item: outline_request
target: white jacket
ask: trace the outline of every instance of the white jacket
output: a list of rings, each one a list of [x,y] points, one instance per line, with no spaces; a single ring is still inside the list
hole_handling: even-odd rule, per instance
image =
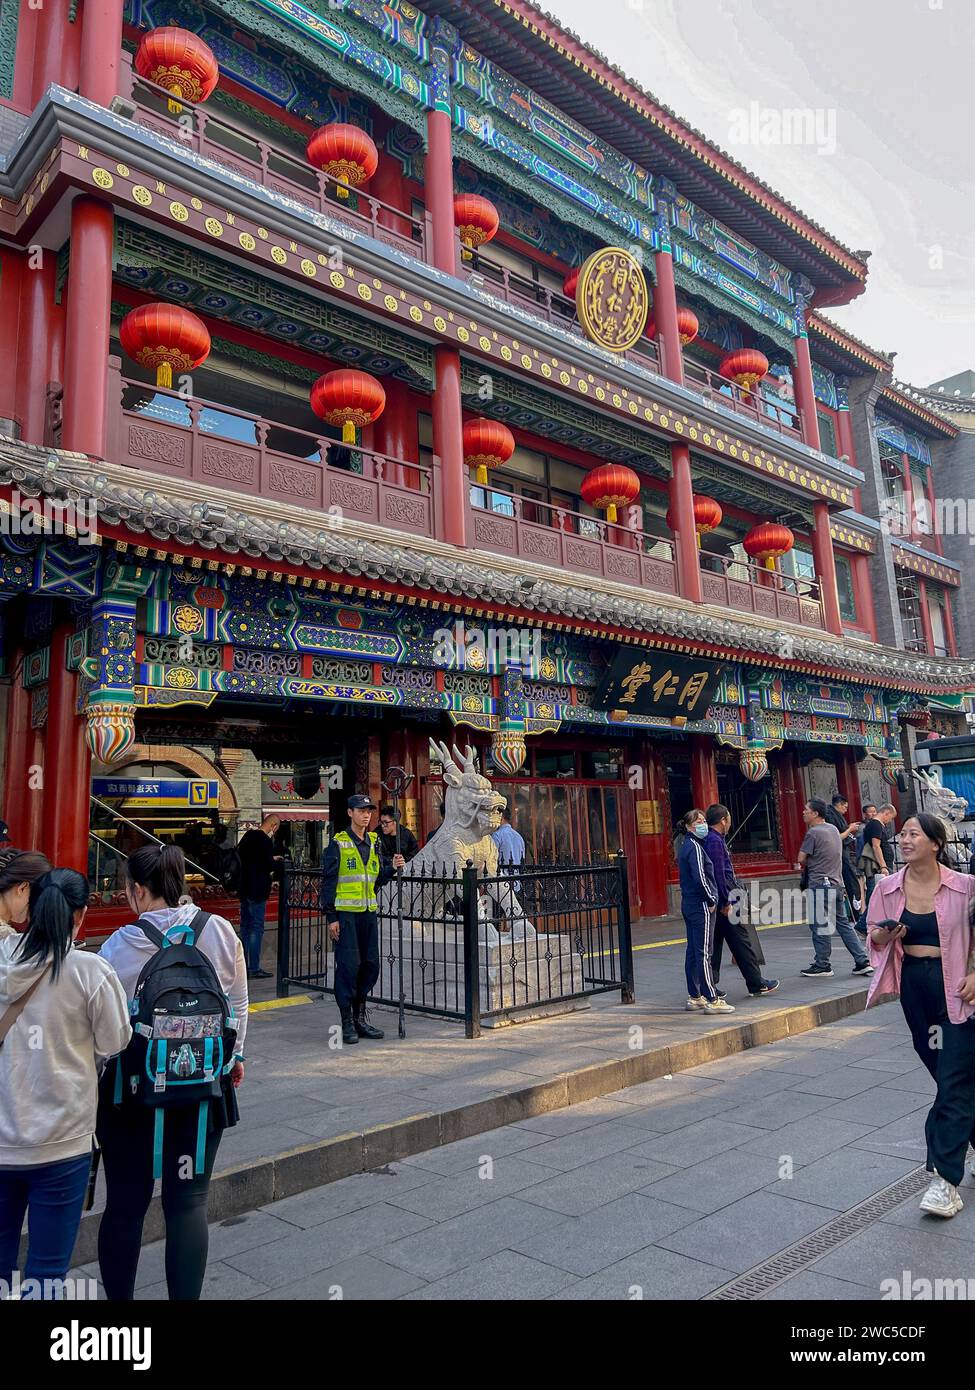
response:
[[[98,1063],[124,1050],[131,1036],[128,1005],[122,985],[108,963],[91,953],[70,949],[55,983],[45,962],[20,960],[21,935],[0,935],[0,1016],[44,973],[48,972],[0,1047],[0,1166],[40,1165],[78,1157],[90,1151],[95,1128]]]
[[[212,915],[194,943],[213,966],[219,981],[232,1006],[238,1022],[235,1055],[243,1056],[248,1012],[247,974],[242,944],[233,926],[224,918]],[[132,1001],[141,971],[158,949],[137,925],[131,924],[116,930],[103,944],[99,953],[113,968],[121,981],[127,999]],[[194,903],[143,913],[148,922],[162,932],[173,926],[189,924],[198,910]]]

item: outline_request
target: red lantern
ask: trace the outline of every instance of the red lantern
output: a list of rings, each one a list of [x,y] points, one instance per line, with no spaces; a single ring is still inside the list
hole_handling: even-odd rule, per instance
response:
[[[366,426],[379,418],[385,408],[385,393],[379,381],[367,373],[351,369],[340,369],[323,375],[313,385],[311,391],[311,405],[316,414],[328,424],[342,428],[343,444],[355,444],[356,428]]]
[[[343,199],[348,199],[350,187],[358,187],[374,175],[378,166],[378,151],[372,139],[356,125],[333,123],[319,128],[308,141],[305,153],[309,163],[338,180],[337,195]]]
[[[614,524],[617,520],[617,507],[627,505],[640,494],[640,481],[636,473],[624,465],[608,464],[590,471],[582,481],[581,494],[587,504],[601,510],[605,508],[607,521]]]
[[[743,548],[752,560],[762,563],[770,570],[775,570],[777,559],[787,553],[793,548],[795,537],[791,529],[778,523],[764,522],[753,527],[744,537]]]
[[[510,458],[515,448],[515,440],[510,430],[501,422],[485,418],[474,418],[465,424],[463,430],[463,448],[465,465],[474,469],[477,484],[484,486],[488,484],[488,470],[501,468]]]
[[[694,518],[698,547],[700,548],[703,536],[715,530],[720,525],[723,518],[723,510],[716,500],[708,496],[694,494]],[[668,509],[665,519],[668,526],[673,532],[675,528],[672,518],[672,512]]]
[[[729,379],[748,391],[752,391],[755,385],[767,375],[770,366],[768,358],[761,352],[755,349],[743,348],[726,355],[722,361],[719,370],[720,375]]]
[[[185,372],[191,371],[201,364],[209,354],[211,346],[210,334],[202,321],[193,313],[183,308],[162,303],[153,303],[130,311],[121,322],[119,335],[122,348],[129,357],[143,367],[156,370],[156,386],[172,389],[174,370]]]
[[[141,40],[135,56],[134,65],[138,74],[178,97],[196,103],[205,102],[215,89],[219,78],[219,68],[213,52],[205,42],[192,32],[175,26],[164,26],[148,31]],[[182,109],[178,101],[169,100],[169,111],[178,115]]]
[[[581,267],[576,267],[569,272],[566,276],[563,283],[563,292],[566,297],[575,301],[576,290],[580,273]]]
[[[696,314],[690,309],[682,306],[678,306],[677,313],[677,322],[681,345],[685,346],[697,337],[699,330],[699,321]],[[656,340],[658,329],[652,314],[648,319],[645,328],[645,335]]]
[[[491,240],[497,232],[499,225],[499,214],[496,208],[488,199],[476,194],[467,193],[454,196],[454,221],[459,230],[461,241],[465,249],[463,253],[465,259],[470,259],[472,250]]]

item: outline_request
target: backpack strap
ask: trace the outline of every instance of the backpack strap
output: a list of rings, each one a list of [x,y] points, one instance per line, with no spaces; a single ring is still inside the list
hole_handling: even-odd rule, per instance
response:
[[[166,940],[156,927],[144,917],[140,917],[134,925],[159,949],[164,948],[167,944]]]

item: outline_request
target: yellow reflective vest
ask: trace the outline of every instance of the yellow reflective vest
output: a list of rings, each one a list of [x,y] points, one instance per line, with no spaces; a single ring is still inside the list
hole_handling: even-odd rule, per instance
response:
[[[334,836],[339,849],[339,872],[335,895],[335,907],[338,912],[374,912],[377,908],[375,885],[381,869],[381,864],[377,849],[377,836],[375,832],[367,832],[369,843],[369,856],[365,867],[350,833],[343,831]]]

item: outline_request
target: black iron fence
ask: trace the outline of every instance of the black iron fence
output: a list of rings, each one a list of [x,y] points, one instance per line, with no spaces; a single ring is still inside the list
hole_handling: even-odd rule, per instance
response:
[[[624,1003],[633,1002],[633,969],[626,859],[622,853],[603,863],[524,867],[491,875],[470,865],[456,873],[404,871],[379,893],[378,931],[380,974],[370,996],[374,1002],[464,1022],[467,1037],[479,1036],[482,1022],[517,1015],[544,1013],[548,1007],[618,990]],[[292,988],[333,993],[334,973],[327,924],[320,903],[320,870],[287,866],[283,875],[279,915],[277,988],[282,997]]]
[[[975,848],[975,837],[971,831],[958,831],[957,838],[949,840],[946,846],[945,857],[949,867],[963,873],[970,873],[972,855]],[[895,835],[892,839],[894,866],[897,870],[904,867],[905,861],[902,855],[898,838]]]

